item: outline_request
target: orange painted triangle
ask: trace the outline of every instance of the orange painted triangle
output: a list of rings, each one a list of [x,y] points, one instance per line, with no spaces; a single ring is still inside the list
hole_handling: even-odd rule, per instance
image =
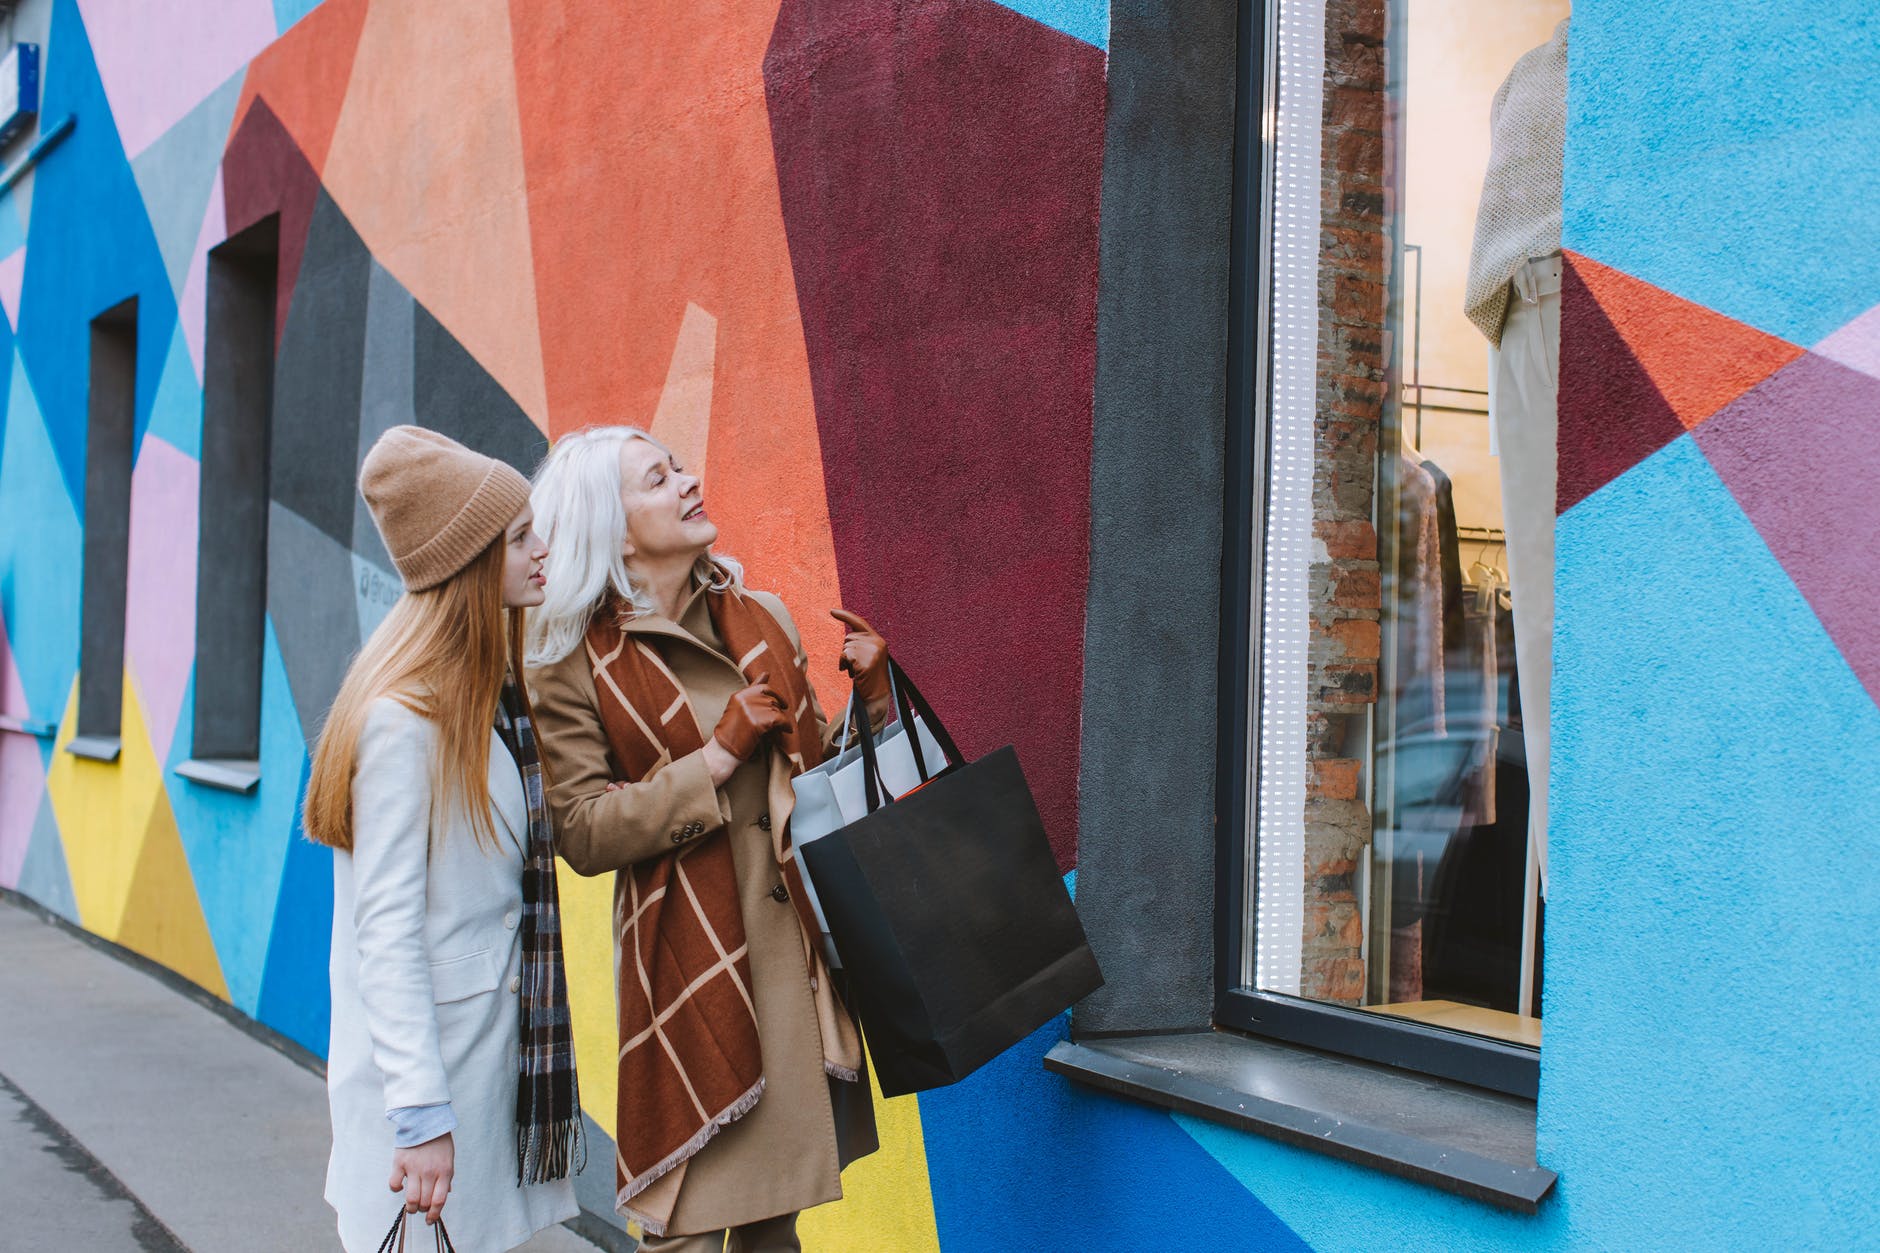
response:
[[[1804,349],[1580,255],[1570,253],[1573,268],[1687,431],[1692,429],[1804,353]]]
[[[322,173],[349,83],[369,0],[326,0],[250,62],[229,133],[232,139],[256,97],[265,99],[317,174]]]

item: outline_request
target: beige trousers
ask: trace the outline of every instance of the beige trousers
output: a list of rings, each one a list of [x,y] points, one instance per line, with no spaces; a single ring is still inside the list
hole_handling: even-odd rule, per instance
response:
[[[648,1253],[800,1253],[801,1247],[795,1231],[798,1214],[794,1212],[777,1217],[720,1231],[665,1238],[648,1238],[641,1245]]]
[[[1491,417],[1498,454],[1521,705],[1530,789],[1530,835],[1538,864],[1541,894],[1545,895],[1547,856],[1547,805],[1554,598],[1557,417],[1561,258],[1557,255],[1528,261],[1515,277],[1499,349],[1491,349]]]

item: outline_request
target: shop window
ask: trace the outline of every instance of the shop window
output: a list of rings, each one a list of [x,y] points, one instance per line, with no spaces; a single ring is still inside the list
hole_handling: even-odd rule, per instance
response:
[[[1552,361],[1557,360],[1561,134],[1564,124],[1565,0],[1273,0],[1267,36],[1275,71],[1246,89],[1263,93],[1271,141],[1246,183],[1264,212],[1245,263],[1258,267],[1244,319],[1251,378],[1238,443],[1265,451],[1265,480],[1242,485],[1230,523],[1249,532],[1237,589],[1251,646],[1241,664],[1252,699],[1227,701],[1227,740],[1246,750],[1227,778],[1233,835],[1216,1018],[1220,1023],[1532,1096],[1538,1076],[1552,569],[1553,469]]]
[[[196,681],[192,757],[178,772],[201,782],[247,791],[258,781],[265,614],[270,437],[273,397],[278,219],[272,216],[213,250],[208,257],[204,362],[204,400],[197,594]]]
[[[86,454],[79,689],[76,734],[66,747],[73,754],[111,762],[119,755],[126,628],[130,496],[134,438],[138,300],[132,297],[91,322]]]

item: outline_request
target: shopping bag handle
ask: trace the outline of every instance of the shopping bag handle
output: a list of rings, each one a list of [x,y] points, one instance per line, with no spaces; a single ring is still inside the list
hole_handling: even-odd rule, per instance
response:
[[[889,656],[890,685],[899,715],[903,720],[919,776],[925,782],[936,776],[928,772],[915,724],[916,712],[942,750],[947,768],[965,765],[965,760],[952,737],[905,670]],[[874,812],[894,799],[879,780],[879,766],[871,721],[865,716],[854,721],[862,749],[865,798],[868,812]]]
[[[401,1204],[393,1223],[379,1246],[377,1253],[404,1253],[406,1240],[406,1221],[409,1216]],[[436,1253],[456,1253],[441,1217],[433,1227],[435,1248]]]

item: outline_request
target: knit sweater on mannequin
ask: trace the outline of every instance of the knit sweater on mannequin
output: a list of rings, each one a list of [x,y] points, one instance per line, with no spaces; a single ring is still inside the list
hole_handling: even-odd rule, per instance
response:
[[[1495,344],[1499,345],[1513,276],[1528,259],[1548,256],[1561,248],[1568,21],[1561,21],[1548,42],[1522,55],[1497,93],[1491,109],[1491,149],[1479,207],[1465,298],[1465,315]]]

